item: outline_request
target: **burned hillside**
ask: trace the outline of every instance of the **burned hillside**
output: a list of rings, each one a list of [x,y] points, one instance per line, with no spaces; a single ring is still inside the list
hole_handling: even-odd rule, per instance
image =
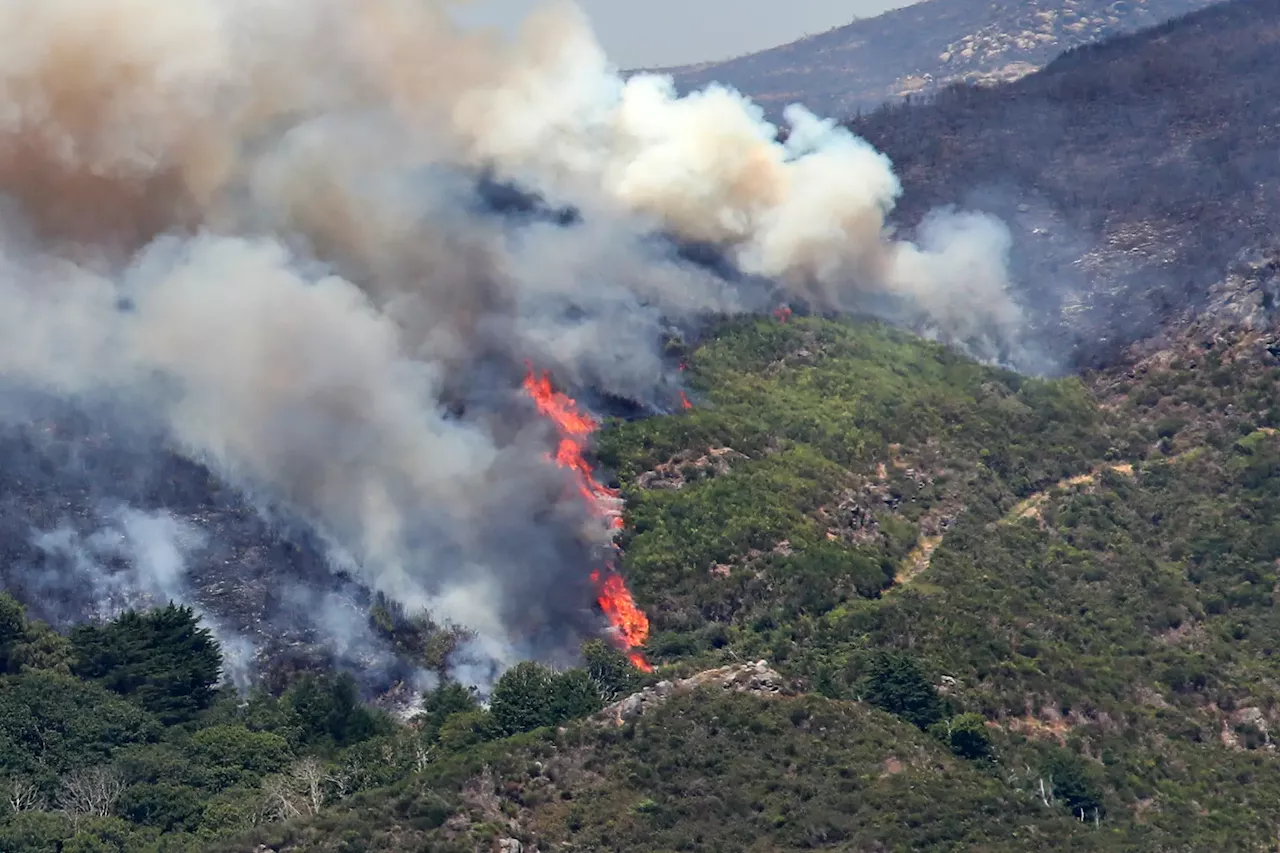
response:
[[[907,240],[884,228],[899,184],[886,157],[839,125],[799,108],[787,114],[785,139],[744,99],[719,87],[682,99],[664,77],[620,77],[573,4],[547,4],[513,43],[458,28],[446,0],[342,0],[273,6],[204,0],[178,13],[164,0],[25,0],[0,7],[0,26],[23,32],[28,48],[0,59],[7,118],[0,128],[0,407],[14,424],[30,423],[45,402],[60,408],[51,439],[17,429],[12,442],[12,557],[5,583],[62,626],[79,614],[109,615],[146,597],[196,604],[237,643],[258,651],[328,637],[351,666],[377,673],[366,605],[379,596],[401,615],[467,636],[444,669],[482,687],[522,659],[568,665],[588,639],[604,636],[642,665],[645,624],[616,565],[617,497],[592,470],[592,440],[604,416],[680,412],[686,403],[678,367],[682,338],[718,317],[764,313],[791,301],[825,313],[891,313],[980,355],[1014,361],[1023,350],[1024,314],[1009,292],[1006,226],[983,213],[943,208]]]
[[[1201,11],[1147,31],[1070,51],[1037,74],[993,88],[952,87],[930,103],[886,108],[852,122],[851,126],[888,153],[901,173],[904,191],[899,210],[908,224],[945,198],[958,198],[1001,215],[1015,229],[1014,269],[1021,291],[1072,354],[1067,364],[1099,365],[1185,308],[1201,306],[1210,285],[1222,277],[1241,252],[1266,248],[1280,232],[1280,29],[1280,6],[1267,0],[1238,0]]]

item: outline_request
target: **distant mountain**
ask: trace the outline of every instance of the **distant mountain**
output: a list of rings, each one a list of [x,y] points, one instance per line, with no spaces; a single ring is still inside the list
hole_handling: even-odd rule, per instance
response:
[[[731,85],[753,98],[775,117],[790,103],[799,102],[824,115],[843,117],[907,95],[931,93],[952,82],[990,82],[1015,80],[1043,66],[1062,51],[1115,35],[1132,32],[1213,4],[1219,0],[928,0],[777,47],[725,61],[659,70],[672,74],[681,90],[694,90],[715,81]]]
[[[957,202],[999,215],[1012,228],[1016,277],[1034,314],[1074,338],[1074,364],[1106,364],[1123,348],[1186,310],[1205,306],[1210,287],[1244,256],[1272,245],[1280,234],[1280,141],[1280,4],[1273,0],[1242,0],[1210,7],[1153,29],[1069,51],[1042,71],[1012,83],[993,87],[953,86],[928,104],[887,107],[851,122],[852,129],[891,157],[904,189],[895,214],[908,229],[933,207]]]

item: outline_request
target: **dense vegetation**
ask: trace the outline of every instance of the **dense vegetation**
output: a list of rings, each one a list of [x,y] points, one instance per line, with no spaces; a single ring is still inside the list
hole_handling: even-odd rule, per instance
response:
[[[982,366],[948,349],[878,325],[794,317],[733,320],[680,353],[694,409],[673,416],[608,424],[594,451],[627,500],[620,566],[654,625],[647,653],[660,669],[646,677],[601,641],[584,645],[581,667],[558,672],[527,662],[504,674],[484,707],[466,687],[446,681],[424,694],[421,713],[407,724],[361,703],[351,676],[283,666],[247,697],[222,684],[223,654],[192,611],[174,606],[58,633],[0,594],[0,851],[18,853],[242,853],[259,845],[289,851],[752,850],[1266,850],[1280,833],[1280,767],[1270,729],[1280,723],[1277,596],[1280,575],[1280,337],[1274,319],[1280,262],[1272,258],[1230,278],[1247,307],[1169,326],[1161,340],[1100,373],[1049,381]],[[1080,203],[1104,212],[1080,228],[1163,221],[1172,227],[1241,225],[1241,233],[1189,242],[1188,270],[1214,264],[1270,221],[1276,207],[1261,204],[1231,163],[1257,164],[1276,99],[1236,121],[1273,79],[1258,71],[1276,46],[1275,4],[1239,0],[1162,31],[1075,55],[1000,95],[958,89],[935,105],[867,118],[866,129],[903,148],[910,210],[926,171],[981,181],[1006,165],[1061,209]],[[458,636],[374,598],[369,626],[412,664],[444,672]],[[1109,140],[1102,103],[1130,93],[1141,103],[1126,113],[1141,130],[1167,118],[1189,160],[1176,167]],[[733,692],[712,684],[668,695],[660,681],[765,658],[789,681],[789,690]],[[1028,145],[1011,127],[1041,127],[1046,103],[1061,111],[1063,135],[1024,159],[983,154]],[[666,699],[632,717],[604,707],[643,688]],[[1203,100],[1184,92],[1225,75],[1247,82]],[[245,553],[243,581],[268,575],[274,557]],[[1195,42],[1201,77],[1186,75],[1177,40]],[[1190,182],[1217,181],[1214,202],[1196,206]],[[1112,179],[1148,169],[1133,187]]]
[[[555,673],[530,662],[516,667],[499,681],[485,711],[470,690],[447,682],[425,695],[421,714],[410,728],[361,703],[350,675],[302,674],[277,696],[259,692],[246,698],[218,686],[222,661],[218,647],[190,609],[172,606],[143,614],[128,611],[110,623],[79,627],[68,638],[29,618],[13,597],[0,593],[0,849],[8,853],[56,853],[60,851],[192,851],[267,823],[303,818],[359,792],[403,780],[439,759],[482,743],[588,715],[638,684],[638,675],[622,655],[596,641],[583,649],[587,668]]]
[[[261,844],[292,850],[464,850],[559,845],[636,850],[853,849],[1125,850],[1258,849],[1276,833],[1280,775],[1269,733],[1280,707],[1274,604],[1280,546],[1280,413],[1273,405],[1280,367],[1249,357],[1254,339],[1194,332],[1159,356],[1095,378],[1043,381],[995,370],[881,326],[795,318],[734,321],[684,357],[697,408],[676,416],[609,425],[597,447],[628,499],[623,566],[656,628],[649,651],[661,670],[646,679],[601,642],[584,647],[584,668],[557,673],[530,663],[511,669],[482,708],[469,690],[448,682],[431,691],[411,726],[360,705],[349,677],[311,674],[243,699],[219,686],[219,650],[190,611],[175,607],[57,635],[7,598],[0,610],[0,769],[5,781],[0,849],[18,851],[240,851]],[[625,720],[591,716],[607,703],[662,679],[763,656],[795,682],[795,695],[726,693],[711,685]]]

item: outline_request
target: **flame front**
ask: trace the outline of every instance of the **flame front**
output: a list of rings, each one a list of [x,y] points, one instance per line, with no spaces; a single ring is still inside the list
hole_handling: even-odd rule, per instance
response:
[[[577,479],[577,486],[592,512],[605,519],[611,529],[620,529],[623,525],[619,492],[607,487],[597,481],[585,455],[586,439],[600,426],[597,421],[579,410],[576,401],[562,393],[554,391],[548,373],[537,376],[530,365],[523,387],[540,413],[554,423],[562,437],[554,458],[559,466],[573,471]],[[653,668],[636,648],[642,646],[647,638],[649,627],[647,616],[637,606],[623,579],[609,563],[602,570],[593,571],[590,578],[596,588],[597,602],[613,628],[618,642],[636,667],[647,672]]]

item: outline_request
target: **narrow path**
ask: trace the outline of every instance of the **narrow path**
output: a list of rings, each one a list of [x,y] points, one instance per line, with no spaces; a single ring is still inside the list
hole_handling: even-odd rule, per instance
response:
[[[1001,523],[1007,523],[1026,518],[1039,518],[1044,505],[1055,490],[1094,483],[1102,472],[1108,470],[1128,476],[1133,476],[1134,468],[1131,463],[1126,462],[1100,466],[1087,473],[1064,479],[1043,490],[1036,492],[1017,504],[1006,514]]]
[[[999,523],[1008,524],[1024,518],[1040,518],[1041,510],[1055,490],[1095,483],[1102,472],[1107,470],[1126,476],[1134,476],[1135,468],[1130,461],[1097,466],[1090,472],[1066,478],[1029,496],[1014,506]],[[892,585],[884,591],[888,593],[897,588],[908,584],[929,568],[932,556],[943,540],[943,535],[921,536],[917,544],[901,562]],[[1163,461],[1173,463],[1196,456],[1199,448],[1193,448]],[[1255,431],[1269,436],[1276,435],[1277,429],[1265,427]]]
[[[915,548],[902,560],[890,590],[909,583],[916,577],[929,568],[932,555],[943,540],[942,534],[933,536],[921,536]]]

